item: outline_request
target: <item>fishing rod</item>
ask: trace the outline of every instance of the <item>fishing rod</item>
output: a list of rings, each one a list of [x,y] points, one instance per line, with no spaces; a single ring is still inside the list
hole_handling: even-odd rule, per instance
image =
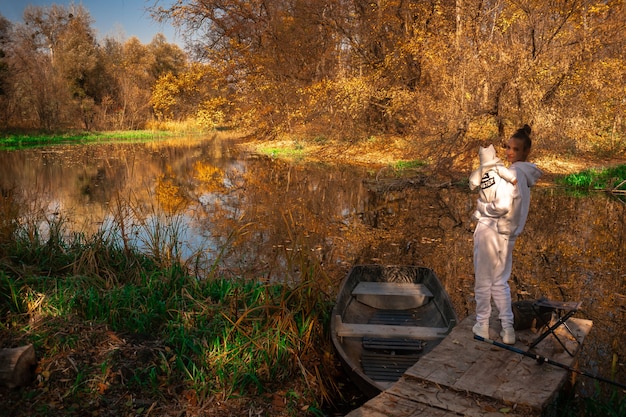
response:
[[[474,334],[474,339],[488,343],[493,345],[534,359],[540,364],[547,363],[587,377],[595,379],[599,381],[614,385],[626,390],[626,385],[598,376],[576,369],[572,367],[552,360],[548,358],[532,352],[525,351],[510,345],[505,344],[486,338]]]

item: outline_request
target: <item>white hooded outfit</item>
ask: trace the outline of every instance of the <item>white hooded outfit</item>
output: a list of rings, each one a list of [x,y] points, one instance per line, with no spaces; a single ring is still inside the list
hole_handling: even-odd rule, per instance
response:
[[[480,199],[486,202],[491,202],[495,197],[495,191],[497,187],[496,183],[502,179],[515,185],[517,181],[514,172],[505,167],[497,156],[493,144],[486,147],[480,147],[479,151],[480,167],[476,170],[472,172],[469,178],[469,184],[471,191],[480,186]]]
[[[493,298],[503,328],[513,328],[510,287],[508,283],[512,267],[512,255],[516,237],[521,233],[525,225],[530,205],[530,187],[534,185],[542,173],[534,164],[520,161],[512,164],[510,169],[517,180],[517,186],[499,178],[491,180],[491,177],[481,180],[481,198],[478,199],[476,216],[478,221],[474,234],[474,261],[476,312],[476,320],[479,325],[488,326],[491,310],[491,299]]]

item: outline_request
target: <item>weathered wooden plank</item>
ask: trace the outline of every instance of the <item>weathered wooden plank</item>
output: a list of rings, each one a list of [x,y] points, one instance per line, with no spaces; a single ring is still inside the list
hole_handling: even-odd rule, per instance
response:
[[[371,294],[381,296],[390,296],[421,295],[429,297],[433,297],[432,293],[424,284],[412,283],[380,282],[369,282],[361,281],[353,290],[352,295]]]
[[[469,392],[460,392],[438,385],[422,381],[413,380],[409,377],[405,377],[385,392],[420,403],[427,404],[432,408],[447,410],[451,413],[456,416],[460,415],[472,417],[479,417],[502,416],[502,412],[506,412],[509,417],[521,416],[530,417],[541,415],[530,409],[522,409],[518,407],[514,412],[512,404],[473,394]]]
[[[523,409],[513,410],[513,407],[476,397],[468,397],[461,393],[456,393],[433,385],[429,387],[423,386],[416,390],[414,385],[409,384],[396,384],[393,388],[366,402],[363,406],[348,413],[345,417],[421,417],[425,416],[432,417],[456,417],[460,416],[477,417],[502,417],[504,412],[508,417],[538,417],[539,415]]]
[[[416,365],[407,370],[407,375],[420,379],[428,380],[445,385],[452,385],[479,360],[484,354],[484,350],[477,345],[470,330],[463,329],[464,325],[463,322],[457,327],[436,347],[437,355],[425,355]]]
[[[389,417],[389,413],[382,413],[374,409],[370,409],[366,404],[352,411],[345,417]]]
[[[406,398],[397,396],[384,392],[369,401],[357,410],[350,413],[345,417],[387,417],[391,416],[396,417],[429,416],[436,417],[451,417],[456,414],[450,414],[447,410],[434,408],[422,403],[416,402]]]
[[[466,390],[482,395],[491,397],[510,376],[505,374],[503,371],[510,360],[518,361],[522,358],[513,357],[507,352],[483,352],[485,353],[462,374],[451,386],[456,389],[461,390]]]
[[[503,369],[503,373],[508,373],[509,377],[491,394],[493,398],[505,400],[516,404],[534,408],[538,411],[543,410],[553,399],[557,391],[562,387],[566,380],[568,375],[566,371],[562,369],[549,366],[540,365],[526,358],[519,362],[516,369],[512,370],[508,368]]]
[[[361,282],[353,289],[352,293],[357,299],[360,302],[378,309],[391,309],[402,310],[420,307],[433,297],[432,293],[424,284],[385,282]]]
[[[366,403],[363,407],[350,413],[347,417],[410,417],[422,415],[437,416],[498,416],[504,413],[510,416],[540,416],[543,410],[551,404],[555,396],[565,383],[568,373],[565,369],[547,364],[540,364],[531,358],[515,352],[474,339],[471,330],[474,320],[470,317],[461,322],[435,349],[424,356],[414,365],[408,369],[400,380],[382,394]],[[572,366],[580,346],[563,326],[555,331],[559,338],[575,356],[569,356],[551,335],[534,348],[533,352],[567,366]],[[592,328],[592,321],[570,317],[567,323],[577,339],[582,342]],[[528,330],[517,332],[516,349],[525,350],[539,335]],[[500,329],[497,323],[492,323],[491,337],[497,338]]]
[[[470,367],[451,387],[460,390],[465,390],[530,407],[537,410],[541,410],[549,404],[554,397],[556,391],[562,387],[569,373],[564,369],[552,366],[538,364],[530,358],[503,348],[498,348],[483,342],[475,341],[476,347],[484,353],[475,364]],[[538,346],[537,353],[543,356],[550,356],[553,360],[568,366],[572,364],[574,358],[566,354],[554,352],[551,344],[544,341],[542,346]],[[584,338],[590,328],[590,322],[582,319],[569,319],[568,323],[573,331]],[[563,341],[567,341],[567,330],[558,328],[557,332]],[[538,335],[531,335],[520,333],[519,339],[534,339]],[[526,345],[518,340],[515,347],[521,350],[526,350]],[[578,348],[577,343],[570,339],[570,348],[575,352]]]
[[[343,322],[340,315],[334,317],[338,337],[385,337],[402,338],[400,337],[419,339],[430,339],[445,338],[449,328],[433,327],[411,326],[370,324],[348,323]]]

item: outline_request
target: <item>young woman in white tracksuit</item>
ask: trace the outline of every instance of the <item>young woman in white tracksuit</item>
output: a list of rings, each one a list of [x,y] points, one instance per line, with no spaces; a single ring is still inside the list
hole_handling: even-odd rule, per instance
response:
[[[508,141],[506,153],[508,161],[517,181],[516,185],[504,180],[495,181],[488,193],[493,199],[488,201],[478,198],[476,216],[478,220],[474,235],[474,261],[476,312],[476,323],[473,328],[474,333],[484,338],[489,338],[489,319],[491,315],[491,302],[492,298],[498,311],[502,327],[501,336],[504,343],[515,344],[510,288],[508,283],[512,267],[512,255],[516,238],[523,230],[528,215],[530,200],[530,189],[542,174],[534,164],[526,162],[531,149],[530,128],[527,124],[514,133]]]

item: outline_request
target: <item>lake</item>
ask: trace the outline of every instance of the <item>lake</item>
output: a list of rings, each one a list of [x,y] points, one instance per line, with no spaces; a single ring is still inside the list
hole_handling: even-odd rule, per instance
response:
[[[423,185],[423,181],[389,178],[376,180],[380,170],[358,166],[283,161],[240,151],[235,142],[209,139],[190,138],[139,143],[111,143],[80,145],[61,145],[14,151],[0,151],[0,188],[17,190],[28,206],[23,221],[36,223],[44,237],[50,224],[61,221],[74,234],[108,233],[122,244],[135,245],[163,260],[173,256],[185,259],[191,271],[201,277],[214,267],[227,276],[245,276],[264,280],[297,281],[301,270],[312,262],[320,264],[330,292],[335,290],[351,265],[362,263],[411,264],[431,267],[443,282],[461,319],[474,312],[471,214],[476,195],[462,185]],[[593,320],[594,325],[580,355],[580,369],[611,379],[614,368],[618,382],[625,384],[624,359],[626,355],[626,203],[600,192],[580,198],[542,181],[533,190],[531,210],[526,229],[516,243],[511,283],[513,300],[544,298],[563,301],[583,301],[577,317]],[[580,376],[578,388],[584,394],[593,393],[595,380]]]

